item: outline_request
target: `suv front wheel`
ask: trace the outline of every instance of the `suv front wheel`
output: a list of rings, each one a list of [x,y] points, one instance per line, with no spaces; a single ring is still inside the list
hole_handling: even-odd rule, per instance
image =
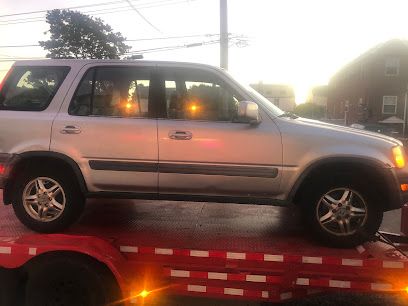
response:
[[[16,179],[14,191],[13,206],[16,215],[21,222],[29,228],[38,232],[49,233],[62,231],[75,222],[82,212],[85,200],[76,181],[68,175],[59,173],[53,169],[35,170],[33,169],[20,176]]]
[[[374,190],[370,190],[367,185],[361,182],[353,182],[338,178],[336,183],[321,183],[313,190],[311,190],[304,200],[303,207],[307,223],[317,236],[321,240],[326,244],[337,247],[352,247],[371,239],[379,228],[381,224],[383,216],[383,211]]]

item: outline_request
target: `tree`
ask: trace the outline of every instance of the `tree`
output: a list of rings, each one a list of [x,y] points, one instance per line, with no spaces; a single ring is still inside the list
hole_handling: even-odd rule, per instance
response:
[[[46,56],[49,58],[66,58],[117,59],[131,48],[124,43],[125,39],[120,32],[114,32],[110,26],[106,24],[99,18],[94,18],[76,11],[64,10],[55,9],[47,12],[46,19],[50,26],[49,33],[52,35],[48,41],[39,41],[39,45],[49,52]]]
[[[313,103],[307,102],[309,103],[305,103],[297,105],[294,111],[294,113],[302,117],[313,119],[321,119],[325,114],[324,115],[325,109],[321,106]]]

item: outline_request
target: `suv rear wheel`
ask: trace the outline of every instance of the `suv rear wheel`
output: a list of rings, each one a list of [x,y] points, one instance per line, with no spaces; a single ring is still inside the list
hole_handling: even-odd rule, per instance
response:
[[[326,244],[337,247],[352,247],[362,243],[370,239],[380,227],[383,215],[383,211],[374,190],[369,190],[368,185],[361,182],[348,180],[345,178],[338,177],[337,182],[331,183],[326,183],[320,182],[314,190],[311,190],[304,200],[303,207],[305,217],[308,224],[318,237],[321,240]]]
[[[16,214],[20,221],[29,228],[37,232],[50,233],[63,230],[75,222],[80,215],[83,209],[85,200],[76,181],[68,175],[60,173],[52,169],[33,169],[16,178],[13,200],[13,207]]]

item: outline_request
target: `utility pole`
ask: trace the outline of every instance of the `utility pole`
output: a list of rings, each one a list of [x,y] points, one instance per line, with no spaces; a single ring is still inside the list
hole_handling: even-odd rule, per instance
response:
[[[228,69],[228,23],[227,4],[227,0],[220,0],[220,67],[224,69]]]
[[[405,139],[406,135],[406,131],[407,117],[406,119],[407,115],[407,105],[408,87],[408,83],[407,86],[405,93],[404,110],[403,119],[404,123],[403,121],[403,131],[402,135]]]

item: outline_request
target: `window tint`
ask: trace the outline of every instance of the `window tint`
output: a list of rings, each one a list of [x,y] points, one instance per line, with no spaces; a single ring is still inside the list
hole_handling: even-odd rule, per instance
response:
[[[15,67],[8,78],[0,94],[0,109],[7,110],[34,111],[41,111],[47,108],[69,71],[70,67]]]
[[[240,97],[232,92],[222,81],[217,79],[214,75],[203,72],[184,69],[176,69],[172,71],[165,72],[165,78],[167,117],[171,119],[198,120],[219,121],[231,121],[236,118],[238,103]]]
[[[90,115],[99,116],[140,117],[150,117],[149,110],[149,97],[150,75],[149,70],[144,68],[118,67],[106,67],[102,68],[96,68],[89,70],[79,85],[69,108],[69,114],[74,115],[86,116]]]

